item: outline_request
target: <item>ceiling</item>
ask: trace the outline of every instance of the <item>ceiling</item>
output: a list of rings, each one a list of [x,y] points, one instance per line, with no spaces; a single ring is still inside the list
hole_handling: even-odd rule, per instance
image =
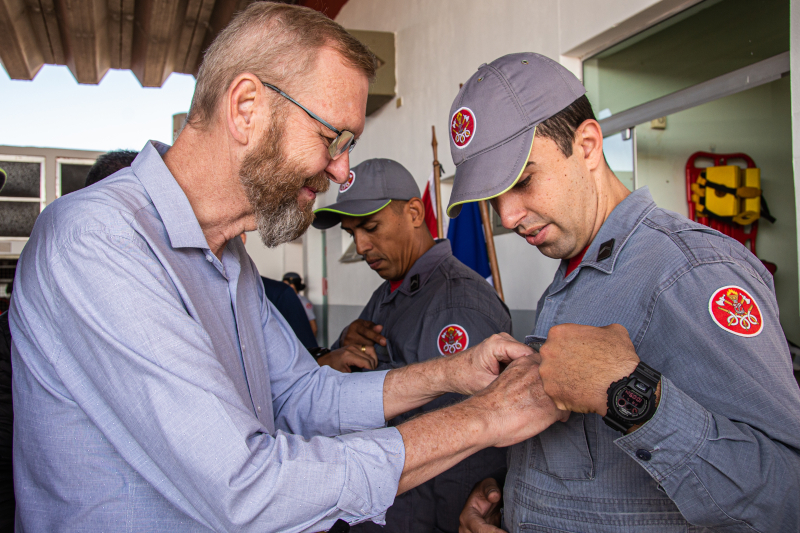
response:
[[[0,0],[0,59],[11,79],[32,80],[44,64],[66,65],[80,84],[98,84],[108,69],[130,69],[144,87],[161,87],[172,72],[196,74],[204,52],[216,36],[229,22],[235,13],[247,7],[253,0]],[[274,0],[313,8],[334,18],[347,0]]]

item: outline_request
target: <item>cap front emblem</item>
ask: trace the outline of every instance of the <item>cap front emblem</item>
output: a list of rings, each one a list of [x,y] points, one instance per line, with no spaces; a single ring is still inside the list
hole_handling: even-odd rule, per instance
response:
[[[451,137],[456,147],[462,149],[466,147],[475,136],[476,124],[474,113],[466,107],[462,107],[455,112],[451,121]]]
[[[709,301],[709,311],[714,322],[720,327],[736,335],[744,337],[755,337],[763,330],[763,319],[758,305],[753,297],[742,288],[735,286],[725,286],[715,291]]]
[[[353,170],[349,170],[349,175],[347,181],[341,184],[339,188],[339,193],[343,193],[347,191],[353,184],[356,176]]]
[[[441,355],[452,355],[467,349],[469,342],[468,334],[464,328],[456,324],[451,324],[443,328],[439,334],[437,342],[439,351]]]

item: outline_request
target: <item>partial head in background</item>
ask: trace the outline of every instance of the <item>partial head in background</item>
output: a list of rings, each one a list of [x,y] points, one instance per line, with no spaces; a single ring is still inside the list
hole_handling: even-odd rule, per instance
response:
[[[198,73],[196,89],[183,134],[188,130],[216,132],[221,140],[220,149],[229,151],[263,242],[271,247],[293,240],[305,231],[313,218],[312,210],[316,194],[327,189],[329,181],[344,182],[349,170],[349,148],[363,130],[369,81],[375,76],[376,61],[374,55],[339,25],[315,10],[279,3],[257,1],[235,17],[208,48]]]
[[[372,159],[363,162],[351,170],[347,181],[340,186],[336,203],[316,210],[313,224],[316,229],[327,229],[341,222],[343,230],[354,238],[357,251],[382,278],[393,281],[402,279],[414,264],[434,243],[425,221],[425,211],[419,188],[412,175],[400,163],[387,159]]]
[[[138,152],[129,150],[116,150],[100,155],[88,172],[85,183],[85,188],[102,180],[107,177],[122,169],[130,166],[138,154]]]
[[[293,287],[296,293],[301,291],[305,289],[306,287],[302,280],[301,276],[297,273],[293,272],[288,272],[284,274],[282,280],[283,282]]]
[[[547,256],[562,259],[574,257],[590,243],[606,218],[628,191],[609,169],[604,159],[602,132],[580,81],[559,63],[538,54],[520,53],[505,56],[481,66],[462,88],[452,106],[450,118],[450,146],[456,169],[453,191],[447,211],[450,216],[457,216],[463,203],[489,199],[505,227],[515,231]]]

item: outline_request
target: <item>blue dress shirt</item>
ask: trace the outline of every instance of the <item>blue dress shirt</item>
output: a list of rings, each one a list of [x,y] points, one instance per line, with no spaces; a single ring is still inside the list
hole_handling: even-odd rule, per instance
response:
[[[18,531],[320,531],[342,518],[350,522],[379,519],[393,502],[405,458],[402,439],[396,428],[368,429],[384,426],[382,391],[385,372],[343,374],[317,365],[264,295],[258,272],[239,239],[229,240],[220,259],[212,254],[188,200],[161,158],[169,146],[148,142],[131,167],[100,183],[57,200],[41,213],[19,262],[11,310],[13,343],[14,465]]]

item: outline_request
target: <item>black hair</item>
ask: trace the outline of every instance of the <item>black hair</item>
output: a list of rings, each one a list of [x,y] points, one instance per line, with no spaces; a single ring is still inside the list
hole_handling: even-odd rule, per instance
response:
[[[129,150],[118,150],[108,152],[100,156],[88,172],[85,183],[85,188],[100,181],[121,169],[130,166],[138,154],[138,152]]]
[[[553,140],[565,157],[570,157],[573,152],[572,147],[575,137],[575,133],[579,126],[587,120],[596,120],[590,103],[585,94],[568,106],[538,125],[536,129],[536,135]]]

